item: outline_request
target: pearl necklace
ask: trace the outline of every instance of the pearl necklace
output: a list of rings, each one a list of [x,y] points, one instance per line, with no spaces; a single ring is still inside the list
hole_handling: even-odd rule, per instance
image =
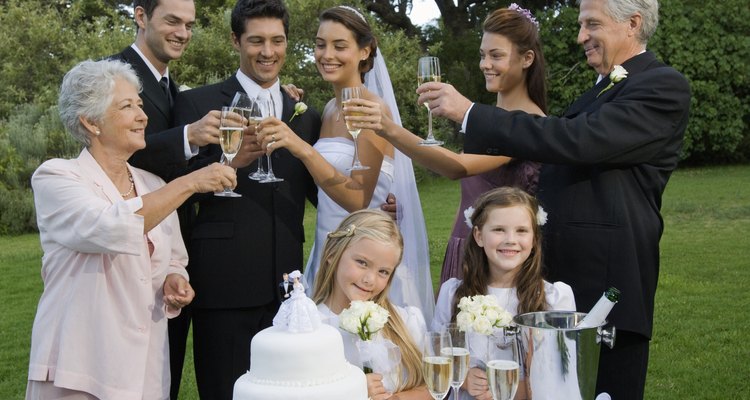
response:
[[[120,193],[123,198],[129,197],[132,193],[134,189],[134,180],[132,175],[129,169],[127,170],[128,176],[128,178],[130,182],[130,186],[129,190],[125,193]]]

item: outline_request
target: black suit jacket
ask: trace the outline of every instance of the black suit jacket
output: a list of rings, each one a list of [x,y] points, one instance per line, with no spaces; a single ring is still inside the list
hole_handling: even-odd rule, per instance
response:
[[[183,131],[184,125],[172,126],[173,119],[172,110],[162,88],[144,61],[132,47],[128,46],[121,52],[108,58],[125,62],[132,66],[141,80],[142,84],[141,96],[144,111],[148,117],[148,121],[145,133],[146,147],[133,155],[129,161],[133,165],[158,175],[167,182],[185,173],[187,166],[184,149],[184,138]],[[174,80],[170,79],[170,90],[173,99],[177,96],[178,90]]]
[[[192,285],[197,293],[192,305],[197,308],[237,308],[258,306],[281,300],[278,285],[283,273],[302,265],[304,235],[303,220],[306,197],[315,203],[318,189],[303,163],[285,149],[279,149],[272,153],[275,176],[283,178],[284,182],[261,184],[247,177],[258,166],[255,162],[237,171],[238,184],[234,191],[242,194],[242,198],[224,198],[207,194],[199,197],[197,217],[189,244],[191,258],[189,265]],[[243,90],[236,77],[232,77],[223,82],[179,93],[175,103],[176,123],[188,123],[201,117],[209,111],[230,103],[235,93]],[[311,144],[317,141],[321,124],[319,113],[311,109],[290,121],[295,102],[283,93],[283,118],[294,132]],[[191,161],[191,169],[219,161],[221,154],[220,145],[210,145],[201,149],[200,154]]]
[[[646,52],[628,60],[623,65],[629,76],[600,95],[610,81],[606,78],[574,102],[563,118],[534,116],[476,104],[469,113],[464,151],[480,154],[500,154],[543,162],[537,196],[550,217],[544,228],[544,256],[550,280],[562,280],[573,287],[578,309],[587,313],[608,286],[614,286],[622,291],[621,302],[614,307],[609,319],[618,328],[651,337],[654,300],[659,268],[659,241],[664,227],[660,211],[663,191],[672,172],[677,165],[688,118],[690,91],[688,83],[680,73],[656,60],[652,53]]]

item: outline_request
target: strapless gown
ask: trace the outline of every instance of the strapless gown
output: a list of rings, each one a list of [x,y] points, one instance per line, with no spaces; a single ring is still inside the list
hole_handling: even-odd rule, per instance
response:
[[[318,188],[318,200],[315,239],[307,264],[304,271],[305,287],[310,288],[310,294],[314,289],[314,279],[319,268],[319,264],[325,240],[328,233],[334,231],[340,223],[349,213],[329,197],[324,190]],[[340,137],[320,138],[313,147],[332,165],[348,177],[349,173],[346,169],[351,166],[354,155],[354,144],[352,140]],[[393,183],[394,177],[394,167],[393,160],[385,155],[381,166],[378,181],[368,208],[377,208],[384,203]]]

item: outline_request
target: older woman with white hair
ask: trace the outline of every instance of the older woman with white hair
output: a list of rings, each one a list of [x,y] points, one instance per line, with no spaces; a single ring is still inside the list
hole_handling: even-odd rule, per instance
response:
[[[27,399],[165,399],[169,397],[169,365],[167,333],[167,318],[176,316],[194,297],[185,268],[188,260],[175,209],[193,194],[218,190],[237,184],[233,168],[215,164],[176,179],[167,184],[155,175],[128,165],[127,161],[134,152],[145,147],[144,132],[147,122],[139,94],[141,84],[131,67],[119,61],[83,61],[65,74],[60,91],[59,112],[66,130],[85,146],[77,159],[49,159],[34,172],[32,183],[43,255],[42,276],[44,285],[32,331]]]

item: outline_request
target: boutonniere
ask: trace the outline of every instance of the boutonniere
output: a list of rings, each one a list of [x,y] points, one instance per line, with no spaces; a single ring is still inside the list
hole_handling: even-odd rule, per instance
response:
[[[290,123],[297,115],[300,115],[307,111],[308,107],[305,103],[300,101],[295,104],[294,109],[294,113],[290,119]]]
[[[191,87],[183,84],[178,87],[178,91],[181,92],[186,91],[191,89]]]
[[[601,90],[597,96],[598,97],[603,93],[613,87],[617,83],[625,79],[628,75],[628,71],[620,65],[615,65],[613,71],[609,74],[610,82],[605,88]]]

